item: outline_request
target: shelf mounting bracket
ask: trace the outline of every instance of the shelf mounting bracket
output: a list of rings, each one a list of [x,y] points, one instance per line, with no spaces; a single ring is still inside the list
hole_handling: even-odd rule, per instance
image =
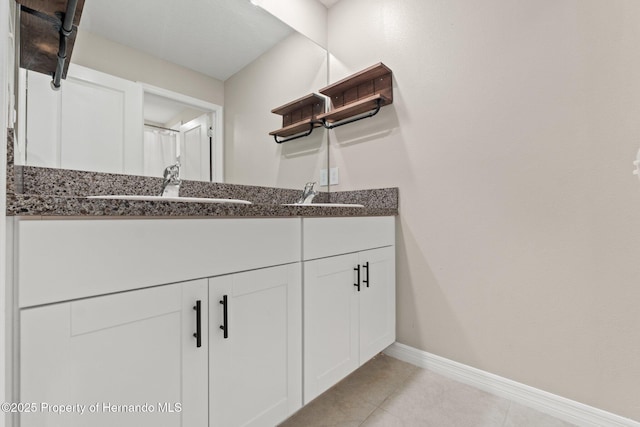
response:
[[[308,136],[311,134],[314,128],[314,123],[312,122],[311,121],[309,130],[303,133],[293,136],[289,138],[286,138],[282,140],[278,140],[278,136],[274,134],[274,138],[275,142],[279,144],[290,141],[300,138]]]
[[[372,117],[376,115],[380,111],[381,107],[382,99],[378,98],[376,101],[376,108],[368,113],[362,113],[366,115],[364,115],[336,122],[332,124],[328,124],[325,118],[322,118],[322,125],[327,129],[331,129],[348,124],[364,119]]]

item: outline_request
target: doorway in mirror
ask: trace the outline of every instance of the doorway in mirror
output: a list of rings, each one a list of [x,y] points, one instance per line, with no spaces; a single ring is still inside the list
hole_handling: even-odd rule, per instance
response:
[[[222,182],[224,174],[223,165],[222,112],[221,106],[167,90],[143,84],[144,96],[144,112],[145,134],[153,132],[158,135],[163,135],[163,131],[166,136],[150,138],[148,143],[145,136],[145,159],[155,159],[145,164],[145,175],[161,177],[165,167],[180,162],[182,179],[202,181]],[[158,141],[159,145],[153,146],[152,141]]]
[[[165,168],[176,163],[180,164],[180,178],[189,180],[206,181],[212,181],[214,169],[213,164],[212,149],[215,143],[211,125],[216,113],[205,113],[183,124],[179,122],[169,127],[162,127],[145,123],[144,136],[144,175],[162,177]]]
[[[19,122],[16,145],[16,164],[87,171],[161,177],[165,167],[179,160],[182,165],[182,179],[223,182],[222,106],[160,88],[124,79],[71,63],[65,84],[58,92],[50,89],[50,76],[20,69],[21,89],[19,100],[20,117],[27,118]]]

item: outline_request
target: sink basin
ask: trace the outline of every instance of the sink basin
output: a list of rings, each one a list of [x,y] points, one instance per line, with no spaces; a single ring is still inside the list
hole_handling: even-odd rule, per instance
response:
[[[169,197],[145,195],[100,195],[98,196],[88,196],[87,199],[111,199],[126,200],[149,201],[171,201],[180,202],[203,203],[224,203],[245,204],[247,205],[252,203],[248,201],[239,199],[209,198],[187,197]]]
[[[284,204],[284,206],[288,206],[309,207],[342,207],[363,208],[364,206],[365,205],[358,204],[336,203],[321,203],[301,204],[297,204],[293,203],[295,204]]]

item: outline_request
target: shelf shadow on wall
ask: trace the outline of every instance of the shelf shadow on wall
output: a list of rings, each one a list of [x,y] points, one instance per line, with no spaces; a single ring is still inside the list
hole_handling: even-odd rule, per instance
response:
[[[283,144],[279,145],[280,152],[281,156],[288,159],[313,155],[320,153],[327,142],[326,135],[326,130],[320,128],[316,128],[313,133],[313,134],[308,137],[303,138]]]
[[[368,142],[389,136],[393,131],[399,127],[399,122],[394,105],[390,105],[380,111],[376,116],[334,129],[333,132],[332,142],[342,147]]]

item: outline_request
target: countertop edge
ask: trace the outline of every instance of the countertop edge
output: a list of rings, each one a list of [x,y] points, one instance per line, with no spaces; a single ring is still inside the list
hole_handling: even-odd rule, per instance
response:
[[[37,217],[42,219],[47,218],[203,218],[219,217],[224,218],[253,217],[307,217],[392,216],[398,215],[398,208],[346,207],[285,206],[273,204],[254,204],[250,205],[201,203],[166,201],[146,201],[111,199],[89,199],[82,197],[73,197],[15,194],[11,194],[7,201],[7,216],[24,218]]]

